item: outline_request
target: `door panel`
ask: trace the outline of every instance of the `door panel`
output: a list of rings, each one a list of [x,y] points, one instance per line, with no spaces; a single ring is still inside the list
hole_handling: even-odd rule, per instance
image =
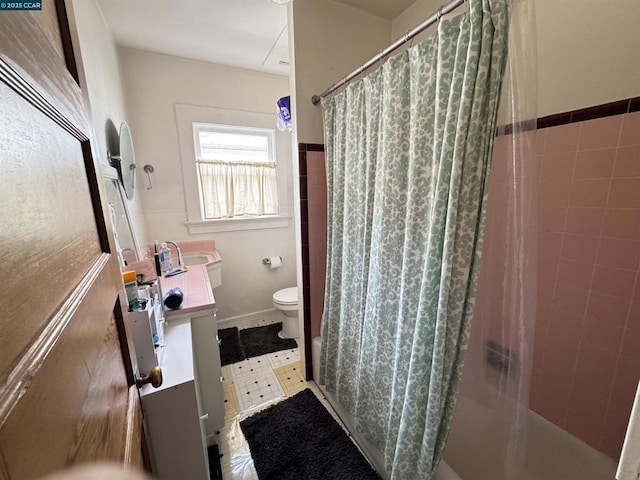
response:
[[[63,55],[65,50],[61,44],[61,39],[67,36],[68,26],[60,28],[55,20],[61,16],[66,17],[66,13],[58,13],[58,10],[64,11],[64,2],[60,0],[42,2],[43,11],[4,11],[0,17],[0,57],[14,70],[19,71],[23,80],[36,90],[35,94],[23,90],[25,94],[42,97],[41,105],[49,104],[82,132],[88,131],[81,91],[74,74],[69,73],[68,64],[76,61]],[[8,74],[6,67],[0,66]]]
[[[122,356],[120,355],[118,334],[115,324],[115,318],[111,315],[104,331],[105,334],[95,362],[84,407],[77,424],[75,441],[69,453],[69,463],[83,462],[99,459],[115,461],[121,461],[123,457],[122,446],[122,438],[126,439],[127,433],[127,423],[122,421],[127,415],[130,401],[135,405],[137,392],[135,387],[130,388],[135,397],[130,398],[126,375],[122,368],[117,368],[122,365]],[[131,460],[137,462],[140,466],[139,460]]]
[[[3,314],[0,320],[0,371],[4,371],[60,308],[60,300],[70,294],[92,264],[102,253],[98,237],[84,165],[82,148],[79,141],[45,115],[32,107],[6,85],[0,83],[0,123],[4,126],[0,138],[0,150],[3,154],[0,170],[2,181],[2,197],[7,199],[0,211],[0,251],[7,253],[2,268],[13,273],[0,302]]]
[[[104,299],[103,292],[109,292],[110,276],[98,271],[96,281],[83,298],[79,298],[78,307],[64,328],[59,329],[60,335],[47,354],[34,347],[29,353],[34,358],[26,358],[14,372],[18,378],[32,378],[29,384],[22,383],[26,388],[0,429],[0,446],[11,478],[33,478],[65,466],[80,458],[85,459],[91,458],[86,452],[91,450],[95,459],[117,459],[121,452],[111,452],[113,448],[119,449],[124,435],[124,417],[127,407],[128,387],[110,302],[108,298]],[[108,434],[117,436],[114,448],[108,435],[95,442],[93,432],[108,431],[114,421],[120,425]],[[47,338],[36,343],[47,349]],[[109,263],[103,263],[103,269],[109,267]]]
[[[67,24],[57,25],[55,19],[67,19],[64,10],[48,10],[54,2],[43,2],[43,12],[5,12],[0,19],[0,187],[0,278],[4,278],[0,303],[0,480],[31,479],[75,463],[108,459],[126,465],[140,466],[145,453],[139,399],[134,381],[135,355],[121,307],[124,296],[119,267],[111,252],[114,244],[109,216],[104,214],[104,197],[91,154],[90,140],[71,50]],[[56,0],[55,7],[64,9],[64,1]]]

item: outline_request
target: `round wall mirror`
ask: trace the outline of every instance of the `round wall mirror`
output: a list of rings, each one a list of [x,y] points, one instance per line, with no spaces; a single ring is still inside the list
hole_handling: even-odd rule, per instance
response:
[[[121,123],[119,135],[119,143],[121,162],[121,179],[126,195],[129,200],[133,199],[135,184],[135,168],[136,170],[134,151],[130,130],[126,122]]]
[[[119,155],[109,155],[111,163],[117,170],[125,192],[126,197],[130,200],[133,199],[135,187],[136,169],[134,151],[131,134],[128,126],[126,122],[122,122],[119,133]]]

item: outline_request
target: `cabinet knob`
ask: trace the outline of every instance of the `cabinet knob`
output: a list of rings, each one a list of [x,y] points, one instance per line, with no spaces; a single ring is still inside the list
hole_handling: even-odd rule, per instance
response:
[[[158,366],[152,368],[150,374],[141,373],[139,378],[136,381],[138,388],[140,388],[144,385],[149,383],[155,388],[159,388],[162,384],[163,380],[162,369]]]

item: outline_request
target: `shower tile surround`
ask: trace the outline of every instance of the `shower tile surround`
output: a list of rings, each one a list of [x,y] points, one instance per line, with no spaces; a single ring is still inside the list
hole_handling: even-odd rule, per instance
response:
[[[536,141],[540,175],[539,179],[538,272],[538,309],[531,392],[531,408],[587,443],[618,460],[640,371],[640,100],[633,99],[539,119]]]
[[[299,175],[302,248],[304,311],[305,351],[305,371],[307,380],[312,378],[311,339],[320,335],[320,327],[324,301],[326,258],[327,226],[327,206],[325,160],[324,145],[316,144],[300,143],[299,148]]]
[[[538,119],[536,143],[539,166],[538,233],[538,301],[530,402],[532,409],[614,460],[618,459],[640,371],[640,97]],[[300,144],[299,151],[305,309],[305,333],[308,341],[319,333],[323,297],[326,248],[326,189],[324,145]],[[310,346],[305,345],[306,353],[310,355]],[[311,360],[304,361],[309,369]]]

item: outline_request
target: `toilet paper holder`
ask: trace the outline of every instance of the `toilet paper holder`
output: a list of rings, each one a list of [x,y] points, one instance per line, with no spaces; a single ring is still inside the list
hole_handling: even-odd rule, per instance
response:
[[[271,259],[267,257],[266,257],[262,259],[262,264],[267,265],[271,265]],[[277,257],[281,259],[279,260],[282,261],[282,257],[281,256]]]

